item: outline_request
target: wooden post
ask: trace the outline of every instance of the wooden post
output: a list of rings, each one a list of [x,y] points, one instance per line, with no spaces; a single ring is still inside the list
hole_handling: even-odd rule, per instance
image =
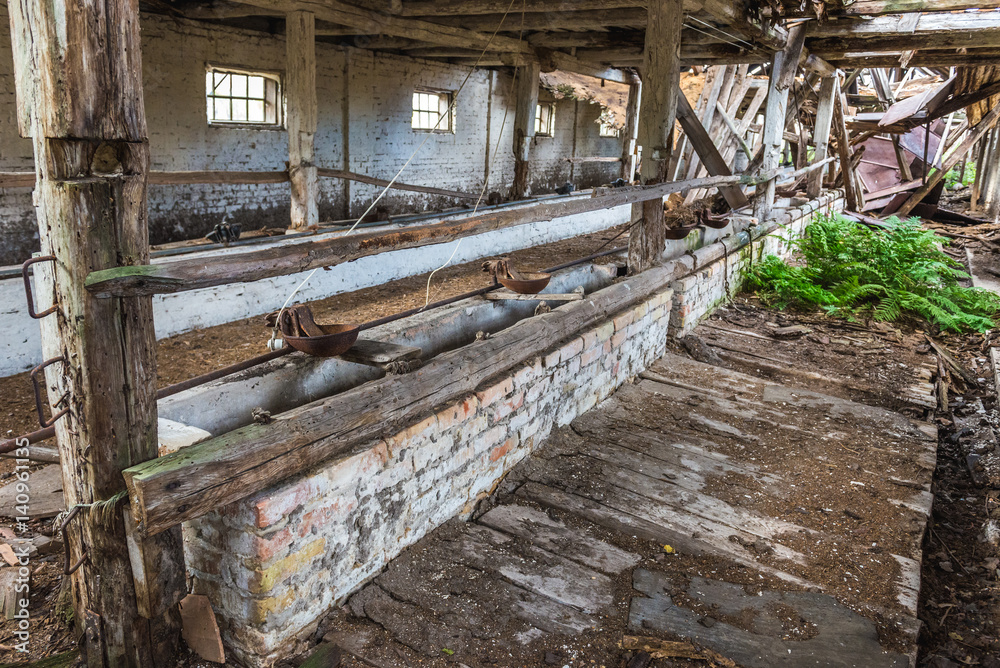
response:
[[[713,176],[728,176],[732,173],[708,133],[702,125],[687,99],[682,94],[677,96],[677,117],[696,152],[702,159],[709,174]],[[737,209],[747,205],[748,201],[739,186],[732,185],[719,188],[731,208]]]
[[[780,89],[778,85],[783,69],[785,52],[778,51],[773,55],[769,80],[761,149],[761,163],[758,173],[763,174],[772,171],[778,167],[784,140],[785,116],[787,104],[788,88]],[[759,185],[754,204],[754,215],[762,225],[769,219],[774,204],[776,185],[775,179],[771,179],[765,184]]]
[[[318,210],[319,190],[314,153],[314,139],[317,127],[316,62],[315,47],[315,19],[313,13],[302,11],[293,11],[286,14],[286,74],[287,124],[289,144],[289,176],[291,184],[291,229],[302,229],[319,224]]]
[[[852,167],[852,152],[850,146],[850,136],[846,126],[845,116],[846,105],[842,86],[841,91],[835,95],[834,104],[834,130],[837,146],[845,193],[846,208],[851,211],[858,211],[858,195],[855,188],[854,171]]]
[[[42,321],[44,356],[62,358],[45,371],[50,398],[64,396],[69,413],[55,422],[67,508],[79,508],[68,529],[72,562],[82,562],[71,581],[78,629],[84,631],[87,666],[160,666],[176,664],[179,624],[175,603],[186,591],[179,530],[173,529],[160,537],[134,543],[130,554],[122,511],[128,501],[121,470],[157,456],[155,335],[150,297],[96,298],[84,289],[85,278],[91,271],[150,262],[145,198],[149,153],[143,101],[138,2],[131,0],[17,0],[9,2],[20,129],[33,140],[37,180],[35,195],[42,252],[57,259],[44,270],[58,309]]]
[[[814,161],[823,161],[827,156],[828,147],[834,111],[835,96],[838,92],[838,76],[824,76],[821,81],[814,132]],[[822,182],[825,169],[818,169],[810,175],[807,188],[807,194],[809,198],[817,198],[822,190]]]
[[[535,134],[535,118],[537,109],[540,69],[540,64],[536,61],[532,61],[516,69],[516,98],[513,148],[515,159],[514,178],[509,197],[513,200],[523,200],[529,193],[529,158],[531,141]]]
[[[673,145],[673,133],[676,115],[677,98],[680,93],[679,83],[681,32],[683,20],[682,0],[650,0],[648,7],[648,19],[645,40],[643,73],[645,77],[644,98],[638,124],[638,142],[642,147],[641,182],[646,185],[665,182]],[[662,199],[658,198],[643,202],[643,216],[633,226],[629,240],[628,273],[635,274],[649,267],[659,259],[665,248],[664,212]]]
[[[638,80],[630,84],[626,113],[625,124],[622,134],[623,142],[620,177],[627,182],[632,182],[635,177],[637,162],[636,148],[638,144],[638,119],[641,105],[642,85]]]

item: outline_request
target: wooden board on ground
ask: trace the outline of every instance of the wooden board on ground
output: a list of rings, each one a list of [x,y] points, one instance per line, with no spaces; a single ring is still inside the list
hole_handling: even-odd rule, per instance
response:
[[[63,484],[61,471],[59,465],[48,465],[35,470],[30,473],[28,484],[30,489],[28,503],[19,506],[17,499],[16,479],[0,488],[0,515],[7,517],[25,516],[31,519],[47,518],[57,516],[65,507],[63,496]]]
[[[874,623],[849,609],[830,596],[811,592],[763,591],[759,593],[748,593],[743,585],[694,577],[687,584],[664,573],[637,568],[633,577],[633,588],[645,595],[633,597],[629,617],[629,628],[636,633],[659,632],[682,636],[748,668],[797,667],[811,665],[833,668],[907,668],[910,659],[902,654],[884,652]],[[747,629],[677,604],[668,593],[678,589],[713,614],[730,618],[750,619]]]

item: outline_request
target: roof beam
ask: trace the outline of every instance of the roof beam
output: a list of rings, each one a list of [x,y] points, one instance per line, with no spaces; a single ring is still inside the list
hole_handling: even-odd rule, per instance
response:
[[[402,37],[447,46],[492,50],[500,52],[531,53],[530,47],[522,41],[498,35],[492,37],[464,27],[447,26],[420,20],[389,15],[334,0],[244,0],[246,4],[277,12],[305,11],[313,13],[316,19],[351,27],[362,33]]]
[[[843,8],[834,8],[830,14],[837,16],[876,16],[890,14],[917,12],[943,12],[962,11],[972,9],[991,9],[1000,8],[1000,0],[859,0]],[[799,2],[788,3],[785,14],[789,17],[807,15],[813,15],[809,8],[802,12],[799,8]]]
[[[930,67],[975,66],[993,64],[1000,64],[1000,48],[976,50],[972,49],[960,51],[956,50],[940,51],[927,50],[917,51],[909,61],[909,67]],[[842,68],[883,67],[900,67],[900,53],[845,52],[837,54],[827,54],[822,56],[833,65]]]
[[[981,11],[965,13],[929,13],[891,14],[863,19],[846,19],[827,21],[822,23],[812,22],[807,29],[807,38],[879,38],[896,35],[935,37],[960,34],[971,35],[1000,31],[1000,11]]]

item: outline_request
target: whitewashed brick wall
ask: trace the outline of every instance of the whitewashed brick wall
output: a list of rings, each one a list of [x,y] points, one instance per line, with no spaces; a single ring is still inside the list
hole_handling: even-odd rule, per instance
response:
[[[506,193],[513,175],[513,103],[509,76],[455,65],[374,53],[366,50],[317,43],[318,127],[315,140],[316,160],[320,166],[354,171],[386,179],[391,178],[421,142],[428,140],[400,180],[407,183],[478,193],[486,171],[487,140],[493,168],[489,189]],[[207,125],[204,79],[206,64],[281,71],[285,68],[285,42],[283,36],[143,13],[141,17],[144,95],[150,139],[152,170],[279,171],[288,159],[286,130]],[[149,193],[151,243],[202,236],[225,217],[248,228],[288,226],[289,196],[288,184],[150,186]],[[601,138],[594,122],[600,107],[580,102],[574,140],[575,101],[558,101],[556,137],[535,140],[531,153],[536,164],[533,185],[535,192],[548,191],[570,178],[569,157],[576,143],[578,155],[619,155],[621,140]],[[8,12],[5,5],[0,5],[0,171],[33,171],[31,142],[18,136]],[[0,189],[0,266],[21,262],[37,249],[37,229],[29,188]],[[412,131],[410,121],[413,87],[420,86],[457,91],[466,77],[470,76],[456,106],[455,133],[429,135]],[[320,212],[323,221],[360,215],[380,190],[365,184],[322,178]],[[379,205],[387,213],[417,212],[455,206],[456,200],[393,190]],[[602,183],[617,177],[617,163],[603,163],[576,169],[575,181],[582,187]]]
[[[404,548],[455,515],[468,516],[478,502],[496,487],[503,475],[541,443],[555,426],[563,426],[601,401],[664,353],[672,294],[669,289],[540,355],[517,371],[491,380],[481,389],[408,428],[350,456],[320,466],[313,473],[284,482],[184,526],[187,565],[197,592],[209,595],[220,619],[225,640],[240,661],[258,667],[294,651],[294,638],[381,569]]]

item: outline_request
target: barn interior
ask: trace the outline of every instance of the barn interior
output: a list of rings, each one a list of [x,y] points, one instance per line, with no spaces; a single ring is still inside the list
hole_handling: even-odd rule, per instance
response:
[[[1000,199],[1000,2],[957,0],[142,0],[5,0],[0,8],[0,393],[9,397],[0,443],[0,514],[0,658],[25,665],[456,666],[1000,666],[1000,461],[993,326],[966,340],[925,322],[900,324],[767,309],[759,269],[771,256],[795,264],[810,226],[837,218],[879,233],[910,217],[956,244],[968,286],[999,294]]]

